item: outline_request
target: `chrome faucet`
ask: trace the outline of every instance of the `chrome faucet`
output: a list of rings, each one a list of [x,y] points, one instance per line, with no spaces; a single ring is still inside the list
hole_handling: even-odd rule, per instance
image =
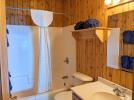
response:
[[[113,89],[113,92],[118,96],[125,97],[126,96],[125,91],[126,90],[120,89],[117,87]]]

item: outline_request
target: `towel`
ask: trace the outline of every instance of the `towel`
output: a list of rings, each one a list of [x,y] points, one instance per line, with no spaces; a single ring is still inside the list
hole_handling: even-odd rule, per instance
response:
[[[132,35],[131,40],[131,44],[134,44],[134,31],[131,31],[131,37]]]
[[[134,57],[130,57],[130,69],[133,69],[134,65]]]
[[[75,30],[79,30],[88,28],[99,27],[99,21],[96,19],[89,19],[85,21],[81,21],[77,23],[76,24],[74,28]]]
[[[124,31],[123,34],[123,39],[124,43],[133,44],[134,44],[134,31]]]
[[[90,19],[86,20],[84,24],[84,28],[88,28],[99,27],[99,21],[96,19]]]
[[[81,21],[77,23],[76,24],[74,28],[75,30],[79,30],[84,29],[84,21]]]
[[[130,69],[130,65],[129,60],[130,58],[127,56],[122,56],[121,59],[121,63],[122,67],[126,69]]]
[[[126,69],[131,70],[133,69],[134,57],[124,56],[121,57],[121,62],[122,68]]]

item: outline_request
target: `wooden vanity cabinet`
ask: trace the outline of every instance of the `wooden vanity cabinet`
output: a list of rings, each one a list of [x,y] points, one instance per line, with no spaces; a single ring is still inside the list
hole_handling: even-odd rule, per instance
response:
[[[78,97],[74,92],[72,95],[72,100],[83,100],[79,98],[81,97]]]

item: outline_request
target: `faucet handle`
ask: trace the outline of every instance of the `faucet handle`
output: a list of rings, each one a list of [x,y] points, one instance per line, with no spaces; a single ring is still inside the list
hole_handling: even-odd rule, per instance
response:
[[[113,85],[113,89],[114,91],[119,90],[121,91],[122,89],[117,85],[115,84],[111,84]]]
[[[113,92],[118,96],[125,97],[126,95],[126,89],[118,87],[117,87],[113,89]]]
[[[119,91],[119,88],[117,87],[116,86],[113,90],[114,92]]]

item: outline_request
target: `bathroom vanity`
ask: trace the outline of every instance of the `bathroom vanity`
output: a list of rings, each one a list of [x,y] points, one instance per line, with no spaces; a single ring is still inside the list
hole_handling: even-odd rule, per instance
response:
[[[102,78],[99,78],[98,81],[91,83],[90,83],[83,85],[77,86],[70,89],[73,91],[72,97],[74,98],[71,100],[132,100],[132,91],[123,87],[120,86],[109,81]],[[117,96],[115,92],[114,93],[114,89],[115,89],[118,88],[123,91],[121,92],[124,93],[120,95],[122,96]]]

